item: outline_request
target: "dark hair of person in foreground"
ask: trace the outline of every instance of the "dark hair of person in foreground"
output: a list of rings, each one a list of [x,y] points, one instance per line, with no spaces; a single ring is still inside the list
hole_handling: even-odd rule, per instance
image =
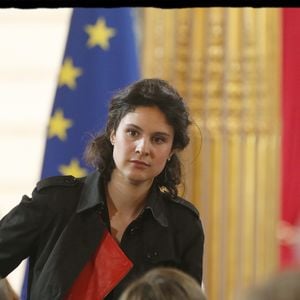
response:
[[[205,300],[206,298],[202,289],[198,282],[194,278],[180,270],[168,267],[159,267],[149,271],[130,285],[125,290],[119,299],[120,300]]]

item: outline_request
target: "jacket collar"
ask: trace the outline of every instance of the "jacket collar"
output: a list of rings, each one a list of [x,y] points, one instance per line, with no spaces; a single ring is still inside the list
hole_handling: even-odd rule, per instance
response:
[[[94,207],[98,205],[103,208],[106,207],[106,202],[104,188],[99,171],[95,171],[87,176],[85,179],[83,188],[76,211],[79,213],[90,208]],[[156,221],[161,225],[165,227],[169,226],[166,214],[165,200],[163,194],[155,184],[154,184],[151,189],[148,196],[144,210],[149,210]]]
[[[166,227],[168,226],[168,221],[166,215],[165,198],[164,200],[163,194],[156,185],[153,185],[151,189],[148,197],[146,202],[145,209],[151,211],[152,214],[155,220],[163,226]]]
[[[76,212],[79,213],[83,211],[98,205],[104,204],[105,199],[105,195],[102,190],[103,189],[103,185],[101,184],[100,177],[101,177],[99,172],[95,171],[87,176],[85,179],[83,188],[78,204]]]

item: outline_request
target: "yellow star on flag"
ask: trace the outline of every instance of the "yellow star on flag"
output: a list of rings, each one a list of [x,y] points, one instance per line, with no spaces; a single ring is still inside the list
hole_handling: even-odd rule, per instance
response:
[[[71,58],[66,58],[64,61],[60,71],[58,82],[58,85],[61,86],[66,85],[71,89],[75,89],[76,87],[76,80],[82,73],[82,69],[75,67]]]
[[[51,118],[49,124],[48,134],[49,138],[56,136],[61,140],[63,141],[66,139],[67,135],[67,129],[69,129],[73,124],[72,120],[64,118],[63,112],[61,109],[57,109]]]
[[[84,30],[88,33],[89,37],[87,44],[89,47],[93,47],[98,45],[100,47],[104,50],[108,50],[109,48],[109,39],[115,36],[117,31],[113,28],[109,27],[106,26],[105,19],[103,18],[99,18],[96,23],[95,25],[87,25]]]
[[[87,173],[86,169],[80,167],[79,161],[76,159],[72,159],[69,165],[61,165],[59,168],[59,172],[63,175],[71,175],[75,177],[82,177],[87,175]]]

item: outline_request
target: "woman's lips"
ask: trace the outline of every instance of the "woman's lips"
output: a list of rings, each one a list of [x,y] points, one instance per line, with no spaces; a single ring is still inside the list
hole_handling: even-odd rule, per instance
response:
[[[143,166],[148,167],[151,165],[143,161],[139,160],[130,160],[131,163],[133,163],[138,166]]]

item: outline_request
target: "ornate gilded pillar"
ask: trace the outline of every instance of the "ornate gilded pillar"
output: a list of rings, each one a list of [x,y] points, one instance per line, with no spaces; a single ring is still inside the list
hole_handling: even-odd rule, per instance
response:
[[[278,217],[280,116],[279,105],[280,87],[279,83],[280,73],[280,25],[279,9],[269,8],[219,8],[165,9],[145,8],[141,10],[142,18],[141,36],[143,77],[160,77],[173,83],[184,96],[190,108],[194,123],[191,129],[191,144],[182,155],[184,166],[184,185],[180,191],[199,208],[206,233],[204,265],[204,283],[209,300],[233,300],[248,286],[268,276],[277,268],[277,250],[276,229]]]

